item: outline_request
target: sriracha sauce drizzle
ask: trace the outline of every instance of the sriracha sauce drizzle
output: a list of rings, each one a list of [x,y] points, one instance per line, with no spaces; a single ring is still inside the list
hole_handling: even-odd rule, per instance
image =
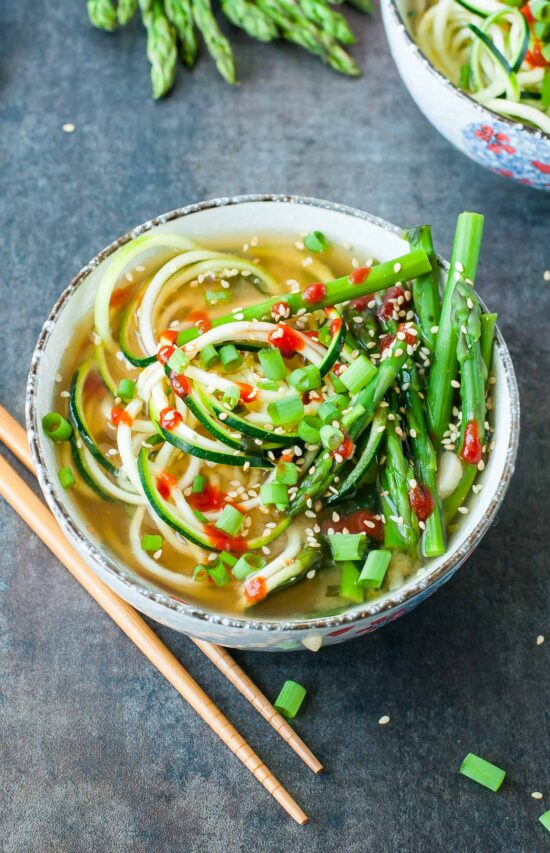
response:
[[[419,520],[424,522],[432,513],[435,507],[434,499],[430,489],[427,485],[417,483],[414,487],[409,490],[408,494],[409,500],[409,504]]]
[[[277,329],[268,335],[268,339],[271,344],[279,349],[283,357],[290,358],[297,352],[301,351],[304,347],[304,343],[301,335],[292,328],[283,323],[279,323]]]
[[[177,485],[177,481],[175,477],[164,469],[157,477],[156,482],[158,493],[166,500],[168,500],[170,496],[172,488]]]
[[[320,282],[315,282],[306,287],[303,293],[303,298],[306,303],[311,304],[315,304],[323,300],[326,294],[326,286]]]
[[[479,437],[479,429],[476,421],[472,420],[467,422],[464,433],[463,445],[460,456],[467,464],[478,465],[482,458],[482,449]]]
[[[133,424],[133,418],[124,410],[117,407],[112,407],[111,414],[110,418],[113,425],[117,427],[122,423],[131,428]]]
[[[354,285],[358,285],[364,282],[368,277],[371,271],[371,267],[359,267],[352,272],[348,277],[350,284]]]

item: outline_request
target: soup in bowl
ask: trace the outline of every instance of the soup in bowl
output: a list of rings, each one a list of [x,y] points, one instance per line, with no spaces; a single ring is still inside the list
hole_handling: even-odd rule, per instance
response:
[[[228,645],[264,649],[313,648],[373,630],[410,609],[447,579],[475,546],[498,509],[513,469],[518,431],[517,389],[507,349],[473,288],[483,218],[465,213],[459,219],[451,270],[436,258],[427,225],[400,234],[396,228],[359,211],[315,200],[270,196],[220,200],[191,206],[146,223],[107,248],[73,280],[56,305],[41,334],[31,368],[28,396],[29,437],[42,488],[64,531],[94,570],[119,594],[143,612],[183,632]]]

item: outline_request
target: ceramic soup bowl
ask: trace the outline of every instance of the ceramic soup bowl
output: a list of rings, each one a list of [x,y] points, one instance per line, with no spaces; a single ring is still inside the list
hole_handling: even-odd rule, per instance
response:
[[[396,227],[359,210],[313,199],[282,196],[251,196],[219,199],[182,208],[145,223],[108,246],[74,277],[58,300],[42,329],[32,361],[27,393],[27,421],[30,443],[39,480],[49,505],[69,540],[89,565],[118,595],[152,618],[176,630],[227,646],[263,650],[311,649],[370,633],[408,612],[447,581],[477,545],[495,517],[513,473],[519,430],[519,402],[515,377],[508,349],[498,330],[494,348],[493,371],[496,377],[494,413],[497,443],[480,478],[485,487],[470,500],[470,512],[463,519],[458,531],[451,536],[448,551],[442,558],[432,560],[397,589],[383,594],[379,599],[349,608],[346,612],[321,618],[266,621],[253,616],[237,618],[210,612],[194,604],[181,602],[132,570],[100,542],[91,539],[84,520],[69,490],[64,492],[58,481],[55,449],[40,427],[41,416],[52,408],[56,377],[64,350],[81,320],[91,311],[98,282],[111,256],[118,248],[140,234],[157,229],[176,231],[199,243],[206,235],[210,240],[230,234],[244,240],[253,235],[301,234],[314,228],[323,231],[333,243],[351,243],[359,256],[388,260],[408,250]],[[445,277],[446,263],[440,260],[441,282]]]
[[[381,0],[383,22],[392,55],[402,80],[418,107],[439,132],[458,149],[478,163],[493,172],[539,189],[550,190],[550,135],[498,114],[482,106],[452,83],[424,56],[414,39],[414,21],[425,7],[426,0]]]

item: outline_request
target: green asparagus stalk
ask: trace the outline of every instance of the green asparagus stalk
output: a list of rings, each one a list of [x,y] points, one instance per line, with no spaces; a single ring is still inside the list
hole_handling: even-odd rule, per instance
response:
[[[389,499],[395,506],[395,515],[400,519],[396,523],[407,550],[414,553],[418,540],[418,523],[411,509],[409,501],[409,481],[411,477],[411,471],[404,454],[401,440],[396,432],[396,420],[388,420],[386,431],[386,460],[384,468],[387,481],[387,486],[389,493]]]
[[[307,311],[337,304],[388,288],[400,280],[407,281],[429,270],[429,261],[423,250],[419,249],[390,261],[373,266],[363,280],[357,282],[357,269],[349,276],[344,276],[327,283],[324,297],[313,305],[304,298],[304,292],[285,294],[284,301],[288,306],[291,317],[303,308]],[[280,294],[267,300],[212,320],[212,325],[215,327],[239,320],[271,320],[273,306],[283,300]],[[182,331],[179,335],[177,341],[178,346],[182,346],[200,335],[200,331],[194,327]]]
[[[480,340],[482,356],[488,373],[491,368],[493,344],[495,328],[498,314],[494,313],[481,313],[481,338]]]
[[[479,444],[483,447],[485,438],[485,390],[487,371],[481,350],[481,313],[478,299],[472,289],[462,281],[458,281],[454,289],[452,318],[457,338],[457,356],[460,367],[461,377],[460,391],[462,416],[459,446],[459,454],[463,456],[466,430],[474,427]]]
[[[236,73],[234,59],[230,44],[219,28],[211,7],[210,0],[192,0],[192,6],[195,22],[203,37],[208,50],[214,61],[219,72],[228,83],[234,84],[236,80]]]
[[[354,44],[356,39],[345,17],[341,14],[333,10],[325,0],[298,0],[300,8],[307,19],[318,26],[326,35],[343,44]]]
[[[441,303],[439,291],[437,262],[432,240],[431,227],[427,225],[408,229],[404,232],[403,236],[409,243],[411,249],[422,248],[426,253],[431,263],[431,271],[415,279],[412,290],[414,304],[418,317],[424,340],[432,351],[434,350],[436,333],[434,329],[438,326],[441,310]]]
[[[117,12],[112,0],[88,0],[87,4],[87,8],[89,19],[93,26],[108,31],[113,31],[118,26]]]
[[[138,3],[137,0],[118,0],[117,13],[118,24],[122,26],[127,24],[133,16],[137,8]]]
[[[373,8],[372,0],[345,0],[348,4],[357,9],[357,10],[366,14],[372,14]]]
[[[416,477],[419,483],[428,487],[434,502],[434,509],[425,522],[425,529],[422,539],[422,549],[424,557],[431,558],[441,556],[445,551],[445,536],[442,518],[441,502],[438,495],[436,479],[437,471],[437,457],[428,433],[418,376],[416,369],[407,367],[403,372],[405,383],[406,417],[409,430],[409,439],[415,464]]]
[[[439,443],[448,427],[451,411],[454,392],[451,382],[456,379],[458,367],[457,352],[457,334],[452,322],[453,298],[456,282],[460,280],[475,281],[483,228],[483,215],[465,212],[458,217],[447,283],[445,288],[433,363],[430,370],[427,399],[427,407],[430,430],[433,438]]]
[[[353,469],[339,486],[338,490],[338,494],[332,494],[327,501],[327,506],[331,506],[349,495],[356,489],[375,457],[383,437],[385,431],[387,419],[387,411],[386,407],[378,408],[372,421],[371,427],[368,438],[359,457],[354,465]]]
[[[141,0],[140,4],[144,24],[147,30],[147,56],[151,65],[151,79],[153,96],[156,100],[166,95],[174,83],[177,63],[177,48],[175,31],[169,22],[164,12],[161,0]]]
[[[396,549],[403,551],[407,551],[407,546],[398,523],[393,519],[399,516],[397,507],[390,495],[390,489],[386,471],[383,467],[379,473],[380,498],[382,513],[384,521],[384,547],[391,550]]]
[[[254,3],[244,0],[222,0],[221,5],[223,14],[230,20],[232,24],[244,30],[250,36],[262,42],[269,42],[279,37],[278,30],[273,20]]]
[[[180,55],[185,65],[190,69],[195,65],[199,50],[199,44],[191,4],[191,0],[164,0],[165,11],[168,18],[174,27],[176,31],[180,47]]]

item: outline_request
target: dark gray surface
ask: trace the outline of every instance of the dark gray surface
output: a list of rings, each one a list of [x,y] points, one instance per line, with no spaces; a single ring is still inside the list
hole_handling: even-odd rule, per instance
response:
[[[441,252],[448,252],[455,216],[466,207],[488,216],[478,291],[500,318],[516,364],[524,411],[518,470],[498,521],[473,557],[447,586],[407,617],[368,638],[313,654],[235,654],[253,678],[273,697],[286,676],[306,684],[311,698],[296,727],[329,768],[325,776],[314,778],[185,638],[160,627],[159,634],[227,713],[312,817],[306,829],[295,826],[91,601],[5,504],[0,503],[1,652],[0,667],[0,849],[7,851],[148,851],[367,851],[382,853],[533,853],[549,849],[550,838],[536,819],[550,805],[548,563],[547,497],[550,481],[545,429],[548,419],[548,290],[550,198],[489,174],[453,150],[423,119],[401,85],[387,51],[380,21],[369,22],[350,12],[362,40],[355,52],[367,71],[358,83],[341,79],[298,50],[280,45],[263,47],[235,36],[242,86],[230,90],[204,58],[191,76],[180,72],[174,96],[159,105],[150,100],[143,34],[136,25],[113,37],[92,31],[87,23],[84,2],[0,2],[0,175],[0,305],[3,341],[0,402],[21,420],[28,363],[41,323],[65,283],[96,251],[135,224],[187,202],[234,193],[272,191],[316,195],[358,206],[401,224],[432,221]],[[509,770],[502,792],[494,794],[457,775],[457,767],[466,752],[475,751]],[[73,136],[60,130],[67,120],[78,126]],[[382,713],[392,716],[388,727],[377,725]],[[547,643],[536,647],[536,636],[547,632]],[[546,795],[540,803],[529,796],[537,789]]]

